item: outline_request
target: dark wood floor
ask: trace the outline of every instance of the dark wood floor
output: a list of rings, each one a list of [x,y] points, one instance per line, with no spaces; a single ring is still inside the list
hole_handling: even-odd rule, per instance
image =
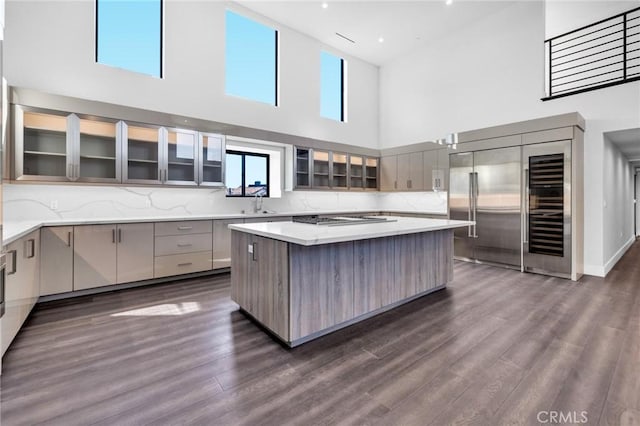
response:
[[[63,425],[194,424],[247,425],[316,424],[444,425],[449,424],[538,424],[537,412],[552,411],[581,415],[585,410],[589,425],[640,425],[640,243],[636,243],[605,280],[586,277],[579,283],[479,265],[455,264],[455,280],[448,288],[367,321],[291,350],[282,347],[241,315],[229,297],[229,275],[224,275],[39,305],[5,356],[0,388],[2,425],[45,423]]]

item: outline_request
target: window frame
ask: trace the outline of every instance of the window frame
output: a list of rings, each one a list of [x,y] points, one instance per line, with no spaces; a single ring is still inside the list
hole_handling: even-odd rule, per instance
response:
[[[261,196],[264,198],[270,198],[270,155],[265,153],[259,153],[243,151],[229,150],[225,150],[225,177],[227,177],[226,168],[227,161],[226,160],[226,155],[239,155],[242,157],[241,166],[241,184],[242,192],[238,195],[230,195],[226,190],[226,197],[231,198],[251,198],[256,196],[254,195],[246,195],[246,157],[248,156],[266,158],[266,195]]]
[[[339,120],[334,119],[336,118],[326,116],[321,113],[321,117],[327,119],[344,123],[346,122],[346,106],[347,106],[345,93],[346,94],[345,76],[346,72],[346,61],[343,57],[330,52],[326,50],[321,50],[320,77],[320,109],[322,112],[322,95],[323,91],[322,84],[322,53],[330,55],[340,60],[340,116]]]
[[[98,61],[99,49],[99,9],[98,4],[100,0],[94,0],[94,63],[114,68],[122,69],[131,72],[157,78],[164,79],[164,37],[165,33],[164,29],[165,13],[165,8],[164,4],[165,0],[157,0],[160,4],[160,11],[159,58],[159,71],[158,76],[134,70],[120,66],[112,65]]]
[[[230,96],[236,98],[264,104],[275,107],[280,107],[280,93],[279,89],[280,85],[279,63],[280,55],[280,30],[276,27],[244,14],[230,8],[225,9],[225,25],[224,29],[225,35],[225,84],[224,91],[226,96]],[[231,13],[270,29],[274,32],[274,94],[273,103],[257,99],[253,97],[249,97],[230,93],[227,90],[227,48],[227,33],[228,29],[227,22],[227,13]]]

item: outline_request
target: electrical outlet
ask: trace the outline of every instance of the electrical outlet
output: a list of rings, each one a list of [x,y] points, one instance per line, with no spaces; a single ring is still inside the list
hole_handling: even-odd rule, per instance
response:
[[[50,205],[50,209],[55,211],[56,210],[58,209],[58,200],[51,200]]]

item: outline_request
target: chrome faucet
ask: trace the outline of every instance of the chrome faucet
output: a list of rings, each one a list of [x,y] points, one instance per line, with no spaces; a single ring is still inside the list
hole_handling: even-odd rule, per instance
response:
[[[261,211],[263,207],[263,198],[262,194],[256,194],[254,197],[254,213],[257,213]]]

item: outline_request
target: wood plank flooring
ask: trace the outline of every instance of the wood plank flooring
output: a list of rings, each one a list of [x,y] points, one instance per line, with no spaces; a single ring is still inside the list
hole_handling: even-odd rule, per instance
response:
[[[238,312],[229,295],[229,275],[207,277],[38,305],[6,354],[0,387],[1,425],[122,425],[157,424],[258,425],[367,424],[376,425],[539,424],[538,413],[545,410],[579,415],[585,410],[589,425],[640,425],[640,243],[636,243],[605,280],[586,276],[579,283],[480,265],[456,263],[454,281],[445,289],[377,317],[293,349],[284,348]]]

